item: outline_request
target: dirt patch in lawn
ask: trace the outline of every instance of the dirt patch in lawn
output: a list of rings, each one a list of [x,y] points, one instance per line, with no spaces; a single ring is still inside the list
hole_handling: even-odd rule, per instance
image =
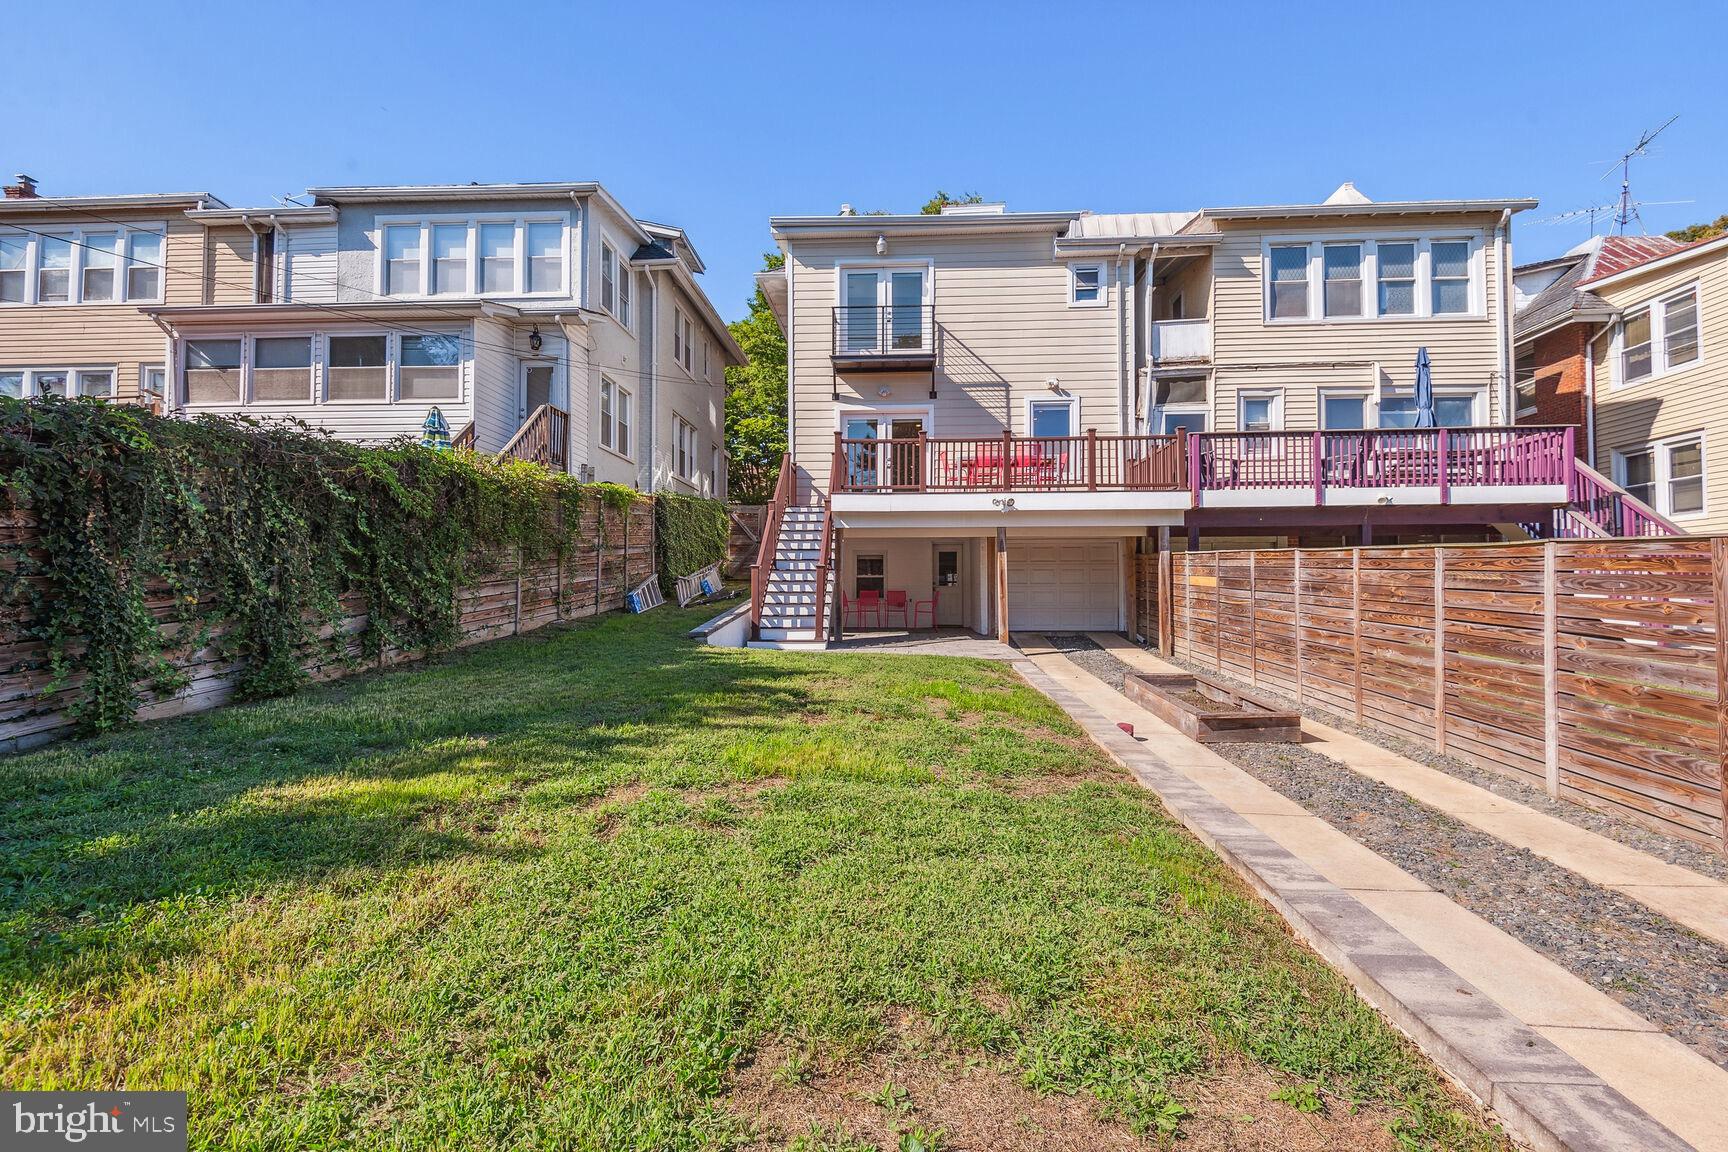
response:
[[[750,1132],[744,1147],[755,1152],[786,1148],[794,1139],[817,1131],[829,1141],[850,1140],[889,1150],[899,1148],[902,1134],[939,1132],[942,1152],[1063,1152],[1083,1150],[1142,1149],[1162,1146],[1156,1136],[1139,1137],[1127,1124],[1109,1117],[1100,1103],[1086,1094],[1044,1096],[1026,1087],[1012,1066],[950,1052],[878,1053],[831,1066],[807,1058],[792,1044],[774,1043],[762,1047],[736,1077],[727,1105]],[[1305,1114],[1270,1098],[1280,1084],[1263,1070],[1241,1064],[1201,1081],[1182,1084],[1176,1097],[1189,1112],[1181,1125],[1180,1147],[1191,1152],[1334,1152],[1338,1149],[1394,1152],[1398,1144],[1388,1129],[1389,1113],[1369,1110],[1353,1113],[1331,1101],[1324,1113]]]
[[[633,782],[612,787],[602,796],[594,800],[588,807],[595,815],[595,836],[603,840],[610,840],[617,834],[627,809],[642,798],[650,790],[647,784],[640,782]]]

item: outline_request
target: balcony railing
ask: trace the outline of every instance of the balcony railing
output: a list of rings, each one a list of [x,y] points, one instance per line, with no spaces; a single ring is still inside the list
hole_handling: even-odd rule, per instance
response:
[[[1034,437],[847,439],[836,433],[830,481],[831,492],[858,494],[933,492],[1189,491],[1198,506],[1212,493],[1260,491],[1274,504],[1294,504],[1311,492],[1315,505],[1325,503],[1328,492],[1410,489],[1432,490],[1438,503],[1451,503],[1453,489],[1557,487],[1570,491],[1576,477],[1572,428],[1492,427],[1331,431],[1209,433],[1195,435]]]
[[[1186,320],[1157,321],[1152,324],[1152,356],[1155,363],[1178,361],[1208,361],[1212,356],[1211,325],[1209,319],[1190,319]]]
[[[1001,437],[970,439],[944,438],[846,439],[836,434],[832,490],[849,493],[1022,491],[1182,491],[1185,487],[1183,436],[1113,436],[1091,433],[1070,437]]]
[[[840,306],[832,309],[832,358],[838,361],[873,362],[928,362],[934,358],[936,333],[934,305]]]

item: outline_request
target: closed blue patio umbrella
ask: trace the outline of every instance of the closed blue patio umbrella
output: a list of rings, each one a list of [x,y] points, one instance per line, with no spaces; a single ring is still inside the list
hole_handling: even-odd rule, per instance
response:
[[[421,446],[441,450],[448,450],[452,448],[450,428],[446,418],[437,406],[432,406],[423,423]]]
[[[1414,426],[1420,428],[1433,428],[1437,423],[1434,401],[1429,355],[1425,346],[1418,350],[1414,388],[1414,399],[1415,405]]]

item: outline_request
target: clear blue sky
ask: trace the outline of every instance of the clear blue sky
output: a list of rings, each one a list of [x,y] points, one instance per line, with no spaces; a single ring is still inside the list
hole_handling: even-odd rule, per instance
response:
[[[1588,235],[1586,224],[1538,225],[1546,215],[1615,198],[1618,181],[1597,177],[1645,128],[1682,114],[1633,174],[1635,197],[1695,202],[1644,210],[1652,232],[1728,213],[1728,86],[1723,81],[1720,3],[1497,3],[1042,5],[947,3],[737,5],[715,3],[343,3],[188,5],[72,0],[56,5],[13,3],[3,24],[13,61],[0,120],[0,172],[29,171],[48,195],[206,189],[239,206],[320,184],[600,179],[637,215],[687,227],[709,267],[705,286],[727,318],[743,313],[772,214],[915,208],[935,190],[976,191],[1020,209],[1144,210],[1319,200],[1347,178],[1375,199],[1533,195],[1544,202],[1515,225],[1519,261],[1555,254]]]

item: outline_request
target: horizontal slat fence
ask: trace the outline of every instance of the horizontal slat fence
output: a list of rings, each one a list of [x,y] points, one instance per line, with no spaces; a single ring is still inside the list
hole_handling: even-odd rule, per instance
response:
[[[654,520],[651,501],[638,500],[626,511],[604,508],[598,497],[583,501],[574,546],[562,556],[521,564],[513,552],[484,558],[485,577],[457,591],[461,646],[530,631],[558,621],[575,619],[624,607],[626,592],[655,575]],[[76,681],[51,695],[41,695],[50,678],[42,644],[20,639],[21,620],[12,615],[0,621],[0,753],[18,751],[70,733],[72,723],[66,713],[80,692]],[[240,668],[219,655],[219,628],[208,646],[175,659],[176,666],[190,678],[186,687],[168,699],[146,697],[136,716],[147,721],[216,708],[231,699]],[[345,616],[339,629],[354,638],[346,646],[346,659],[332,659],[327,651],[308,652],[304,666],[313,680],[335,679],[358,670],[359,635],[368,626],[367,606],[359,596],[344,598]],[[0,539],[27,544],[34,534],[34,518],[21,508],[0,515]],[[171,603],[165,594],[149,604],[168,635],[179,626],[169,620]],[[408,662],[422,655],[389,648],[372,667]]]
[[[1728,660],[1720,640],[1728,598],[1728,540],[1690,537],[1576,540],[1505,544],[1310,550],[1187,552],[1174,554],[1169,651],[1177,658],[1409,739],[1545,789],[1550,795],[1618,813],[1683,837],[1723,848]]]

